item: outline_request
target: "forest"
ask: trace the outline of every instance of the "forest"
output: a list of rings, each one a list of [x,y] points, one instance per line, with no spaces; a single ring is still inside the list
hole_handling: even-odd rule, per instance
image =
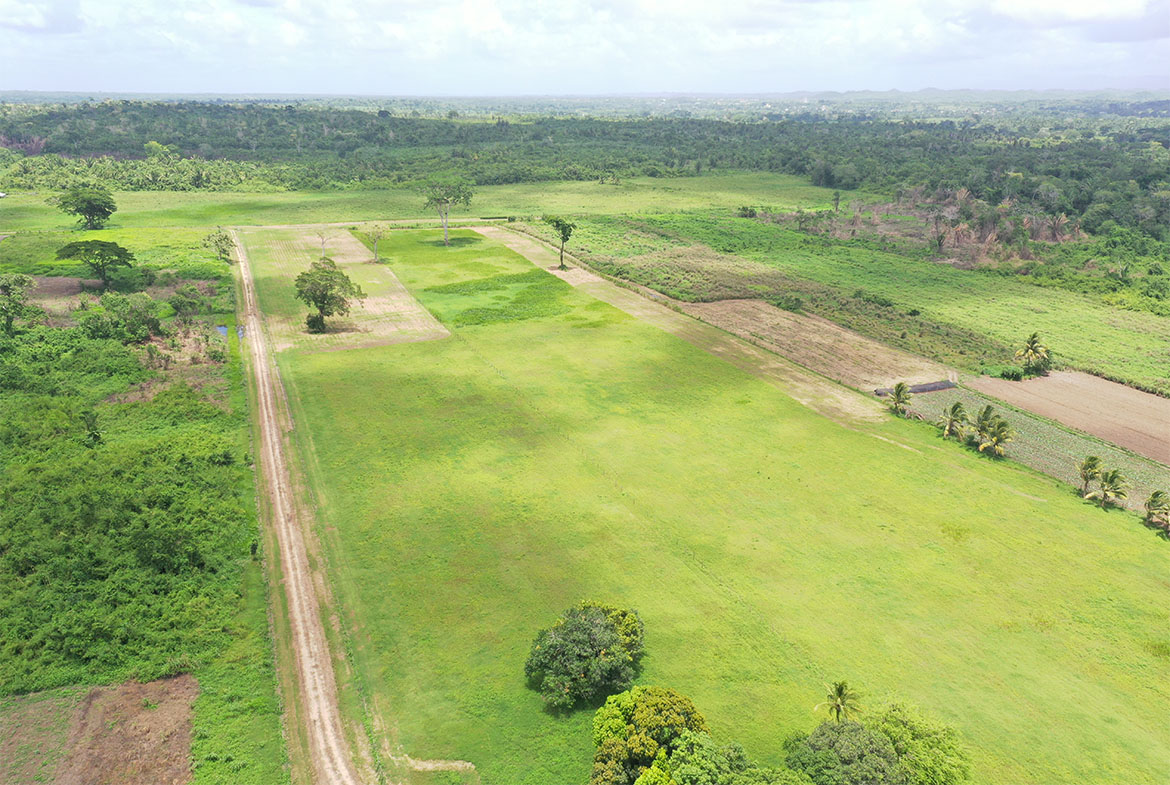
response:
[[[953,102],[929,106],[937,115],[871,100],[836,104],[762,104],[735,120],[681,116],[687,111],[635,115],[637,104],[601,117],[518,114],[427,116],[417,109],[351,108],[311,102],[134,102],[121,100],[0,105],[0,189],[56,189],[96,183],[119,190],[260,191],[414,187],[436,176],[459,176],[481,185],[567,180],[617,180],[635,176],[670,177],[724,171],[776,172],[808,177],[814,185],[888,196],[916,187],[931,192],[963,190],[989,205],[1011,202],[1048,216],[1066,215],[1091,235],[1126,227],[1165,240],[1170,226],[1170,101],[1073,99],[999,104]]]

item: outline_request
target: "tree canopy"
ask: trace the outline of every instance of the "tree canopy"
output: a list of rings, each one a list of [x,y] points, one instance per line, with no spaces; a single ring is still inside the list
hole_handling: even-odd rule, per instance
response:
[[[5,334],[13,336],[15,328],[15,319],[24,317],[34,310],[27,302],[28,294],[36,285],[35,280],[30,276],[18,273],[0,273],[0,316]]]
[[[434,180],[428,183],[425,190],[425,200],[424,207],[428,209],[435,209],[440,217],[444,233],[444,244],[449,246],[448,227],[449,214],[452,207],[458,205],[469,206],[474,192],[471,183],[461,177],[442,180]]]

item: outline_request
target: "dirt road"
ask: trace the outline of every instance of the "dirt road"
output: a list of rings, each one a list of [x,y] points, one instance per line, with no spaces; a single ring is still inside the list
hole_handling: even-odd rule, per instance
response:
[[[288,422],[287,412],[265,336],[246,254],[237,236],[236,241],[244,299],[244,325],[256,383],[256,399],[261,435],[261,466],[271,506],[270,514],[278,545],[299,693],[298,697],[317,783],[321,785],[361,785],[350,749],[345,740],[337,702],[337,691],[331,655],[319,613],[319,605],[308,560],[304,532],[298,517],[284,451],[282,423]]]

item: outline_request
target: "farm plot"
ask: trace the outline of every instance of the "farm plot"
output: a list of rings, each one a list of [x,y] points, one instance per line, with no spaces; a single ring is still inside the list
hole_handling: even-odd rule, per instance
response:
[[[267,306],[266,320],[274,349],[279,351],[294,347],[322,351],[405,342],[431,340],[447,336],[449,332],[407,292],[388,267],[373,263],[373,255],[348,231],[332,227],[301,227],[294,229],[246,230],[241,232],[253,267],[256,285]],[[325,334],[310,334],[305,330],[304,317],[309,309],[293,297],[293,281],[323,252],[318,230],[326,233],[324,252],[365,291],[367,297],[354,306],[349,316],[329,318]]]
[[[1046,376],[1017,382],[981,376],[966,383],[975,390],[998,398],[1019,407],[1088,433],[1170,466],[1170,400],[1087,374],[1074,372],[1053,372]]]
[[[1072,486],[1081,485],[1076,465],[1088,455],[1098,455],[1108,468],[1120,468],[1132,483],[1126,505],[1136,510],[1154,489],[1170,490],[1170,469],[1164,465],[1083,432],[1072,430],[1021,408],[1006,406],[1000,400],[962,387],[915,395],[911,403],[912,410],[931,423],[955,401],[960,401],[972,416],[984,406],[991,405],[1005,417],[1016,431],[1016,438],[1006,446],[1009,459],[1022,463]],[[1117,524],[1126,526],[1135,525],[1127,520]]]
[[[646,620],[648,655],[640,683],[671,686],[693,697],[721,741],[740,740],[755,758],[777,763],[787,731],[811,729],[823,682],[844,677],[863,688],[872,704],[899,697],[959,727],[973,753],[976,782],[1159,782],[1170,763],[1161,722],[1147,707],[1170,701],[1163,641],[1166,598],[1161,545],[1124,513],[1106,514],[1078,501],[1062,485],[1010,463],[985,460],[939,440],[918,424],[891,420],[845,428],[793,401],[774,385],[592,296],[589,283],[575,287],[547,275],[501,245],[465,231],[448,250],[433,232],[401,232],[390,239],[395,274],[453,333],[449,340],[384,345],[343,352],[286,351],[280,360],[297,423],[297,449],[323,510],[325,556],[353,631],[354,659],[391,748],[419,759],[471,760],[480,783],[585,783],[590,768],[589,710],[554,716],[524,684],[523,662],[534,634],[568,605],[588,597],[635,607]]]
[[[947,379],[955,372],[944,366],[893,348],[841,327],[824,318],[785,311],[758,300],[726,300],[712,303],[687,303],[679,305],[684,312],[748,340],[758,343],[823,375],[860,390],[868,390],[891,386],[897,382],[922,383]]]

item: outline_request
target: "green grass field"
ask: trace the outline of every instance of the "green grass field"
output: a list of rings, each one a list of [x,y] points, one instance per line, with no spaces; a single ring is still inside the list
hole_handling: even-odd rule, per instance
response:
[[[446,250],[433,232],[401,232],[388,241],[393,271],[453,332],[446,339],[334,352],[285,351],[278,356],[294,408],[298,450],[321,505],[322,532],[340,602],[356,622],[354,652],[365,687],[385,710],[393,741],[414,757],[473,760],[484,783],[583,783],[589,775],[589,711],[553,717],[523,682],[523,661],[535,632],[583,597],[636,607],[646,621],[648,654],[640,682],[674,687],[694,698],[720,740],[740,740],[754,757],[777,763],[785,734],[813,727],[824,681],[847,677],[873,706],[894,698],[913,702],[959,728],[973,753],[976,783],[1157,783],[1170,767],[1170,753],[1158,707],[1170,701],[1164,547],[1133,518],[1087,508],[1058,483],[1019,466],[982,460],[913,423],[895,421],[848,429],[816,415],[768,384],[563,284],[534,277],[526,260],[466,231]],[[289,319],[289,302],[259,290],[264,309]]]
[[[478,187],[470,208],[454,211],[452,219],[485,216],[537,216],[548,213],[589,214],[691,210],[715,207],[734,208],[746,203],[792,208],[796,206],[819,207],[830,203],[832,190],[812,186],[803,178],[776,174],[736,173],[683,178],[634,178],[617,185],[588,182],[557,182]],[[423,195],[411,190],[355,191],[333,192],[235,193],[209,192],[127,192],[114,194],[119,209],[110,221],[111,228],[126,227],[263,225],[421,218],[436,219],[434,212],[423,209]],[[72,229],[77,221],[45,203],[48,193],[14,193],[0,200],[0,234],[23,229]]]

